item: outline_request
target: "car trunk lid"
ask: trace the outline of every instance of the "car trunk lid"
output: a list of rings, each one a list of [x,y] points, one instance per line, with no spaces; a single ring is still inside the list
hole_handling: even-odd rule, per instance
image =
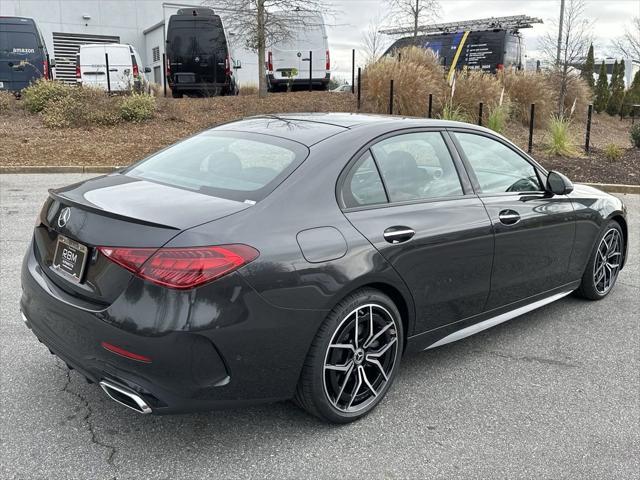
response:
[[[110,261],[97,251],[97,246],[160,248],[180,232],[194,226],[239,212],[250,206],[244,203],[215,197],[118,174],[112,174],[51,191],[40,215],[40,223],[34,234],[34,252],[41,266],[51,280],[72,295],[99,305],[112,303],[125,289],[131,278],[131,273]],[[85,250],[84,268],[78,268],[78,278],[74,278],[61,267],[62,260],[55,250],[69,246],[68,240],[80,244],[79,249]],[[82,255],[77,248],[72,248],[72,255]]]

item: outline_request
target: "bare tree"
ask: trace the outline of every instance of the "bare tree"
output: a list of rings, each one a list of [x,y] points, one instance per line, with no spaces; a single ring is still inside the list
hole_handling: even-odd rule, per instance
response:
[[[386,19],[379,13],[369,21],[367,28],[362,35],[362,43],[361,50],[368,64],[376,62],[383,52],[388,42],[387,37],[379,31]]]
[[[592,41],[592,22],[585,17],[585,0],[566,0],[566,6],[564,11],[563,26],[559,40],[554,33],[559,28],[558,21],[554,22],[556,29],[550,29],[549,33],[541,39],[541,46],[544,53],[554,65],[555,73],[559,79],[559,87],[557,107],[557,114],[563,117],[565,99],[569,83],[577,75],[573,67],[582,62]],[[556,54],[559,49],[560,55]]]
[[[385,0],[390,8],[393,20],[401,24],[397,26],[405,26],[412,25],[414,38],[418,35],[418,28],[421,24],[425,24],[434,20],[439,17],[441,8],[440,4],[438,0]]]
[[[622,57],[640,61],[640,17],[636,17],[632,19],[631,27],[626,27],[624,35],[621,36],[612,41],[612,47],[616,54]]]
[[[326,15],[331,13],[322,0],[206,0],[202,3],[210,6],[223,17],[226,26],[236,35],[244,39],[245,46],[258,53],[258,75],[259,95],[262,99],[267,93],[265,58],[265,50],[268,46],[290,38],[296,31],[319,26],[317,13],[321,12]]]

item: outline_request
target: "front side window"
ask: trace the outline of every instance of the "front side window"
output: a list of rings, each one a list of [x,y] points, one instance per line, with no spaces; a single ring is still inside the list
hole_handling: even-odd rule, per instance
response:
[[[232,200],[245,201],[259,201],[271,191],[307,157],[308,149],[299,144],[270,136],[235,132],[205,132],[178,143],[144,160],[125,171],[126,175],[166,184]]]
[[[470,165],[474,172],[483,193],[525,192],[542,190],[535,168],[525,159],[513,150],[493,139],[479,135],[467,133],[455,132],[455,136],[459,142]]]
[[[380,169],[391,202],[399,202],[460,195],[464,194],[451,156],[444,140],[439,132],[420,132],[399,135],[386,139],[374,145],[371,150]]]

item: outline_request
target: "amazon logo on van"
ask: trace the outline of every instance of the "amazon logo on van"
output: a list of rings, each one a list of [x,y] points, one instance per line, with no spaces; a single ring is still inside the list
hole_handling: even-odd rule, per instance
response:
[[[26,54],[35,53],[35,49],[33,48],[16,48],[14,47],[12,51],[12,53],[22,54]]]

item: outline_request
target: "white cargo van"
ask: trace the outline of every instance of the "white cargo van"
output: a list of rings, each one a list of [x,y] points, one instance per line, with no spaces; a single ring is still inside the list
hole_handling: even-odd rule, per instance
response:
[[[330,59],[328,39],[323,18],[321,12],[307,12],[302,22],[305,26],[300,26],[287,40],[273,44],[269,48],[266,55],[267,67],[267,82],[270,91],[282,90],[291,85],[292,89],[308,88],[310,76],[310,51],[312,52],[311,59],[312,66],[311,77],[313,89],[327,90],[330,78]]]
[[[76,59],[76,76],[77,82],[83,85],[99,88],[113,92],[123,92],[127,91],[148,92],[149,84],[145,74],[151,71],[150,67],[142,68],[139,53],[129,44],[87,44],[81,46]],[[108,71],[109,75],[107,75],[107,60],[108,62]]]

